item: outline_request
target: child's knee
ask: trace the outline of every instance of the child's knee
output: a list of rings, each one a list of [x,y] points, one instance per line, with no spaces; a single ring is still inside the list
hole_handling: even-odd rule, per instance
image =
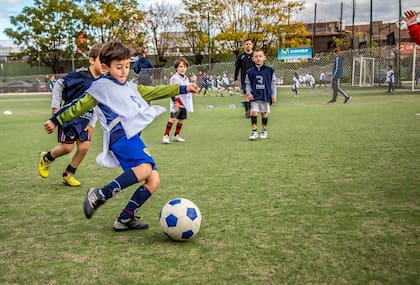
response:
[[[152,170],[151,174],[146,180],[144,186],[152,193],[154,193],[160,186],[160,178],[158,173],[156,170]]]

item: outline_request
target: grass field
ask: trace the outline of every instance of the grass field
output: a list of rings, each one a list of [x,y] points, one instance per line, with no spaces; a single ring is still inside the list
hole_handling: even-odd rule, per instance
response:
[[[91,220],[85,220],[82,208],[86,188],[104,185],[119,174],[121,170],[100,168],[95,162],[95,156],[100,152],[102,140],[99,125],[93,139],[92,148],[77,174],[83,187],[70,188],[61,184],[61,175],[71,156],[59,158],[52,164],[49,179],[40,179],[36,169],[39,151],[48,150],[56,145],[56,135],[46,135],[41,124],[50,116],[50,99],[48,95],[0,95],[0,284],[296,284],[420,284],[420,115],[420,94],[400,91],[389,97],[384,90],[348,90],[353,99],[349,104],[324,105],[330,98],[330,89],[303,90],[301,98],[294,98],[290,89],[282,89],[269,117],[269,136],[268,140],[248,141],[250,122],[244,118],[239,97],[195,97],[195,112],[190,114],[183,131],[186,143],[160,144],[168,116],[166,112],[145,130],[142,136],[153,154],[160,171],[161,187],[142,209],[141,215],[150,225],[149,230],[115,233],[111,227],[114,219],[134,191],[134,186],[123,191],[98,210]],[[186,197],[197,204],[203,216],[202,230],[193,241],[182,243],[171,242],[161,232],[158,221],[159,211],[166,201],[176,197]],[[4,110],[11,110],[13,115],[3,115]],[[168,101],[155,102],[166,106]]]

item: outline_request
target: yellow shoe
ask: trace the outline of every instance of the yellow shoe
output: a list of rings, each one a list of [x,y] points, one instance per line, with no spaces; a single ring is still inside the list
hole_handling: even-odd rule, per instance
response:
[[[43,178],[47,178],[49,174],[49,162],[46,162],[44,159],[44,158],[47,153],[48,152],[44,151],[40,153],[40,155],[38,167],[39,175]]]
[[[66,175],[68,176],[63,176],[63,183],[70,186],[75,187],[77,187],[81,185],[81,182],[76,179],[73,175]]]

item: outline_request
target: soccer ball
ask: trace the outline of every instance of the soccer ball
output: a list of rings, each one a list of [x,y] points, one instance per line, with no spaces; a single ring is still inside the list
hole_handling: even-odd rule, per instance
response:
[[[199,231],[201,224],[202,219],[200,211],[198,207],[194,203],[187,199],[183,198],[176,198],[167,202],[163,207],[160,213],[160,225],[164,233],[171,239],[175,241],[184,241],[192,239]]]

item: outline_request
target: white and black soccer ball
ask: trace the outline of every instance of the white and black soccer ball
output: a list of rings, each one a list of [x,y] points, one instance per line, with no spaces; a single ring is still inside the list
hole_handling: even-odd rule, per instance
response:
[[[201,224],[202,218],[199,208],[191,201],[187,199],[183,198],[176,198],[167,202],[162,208],[160,215],[160,225],[164,233],[171,239],[175,241],[186,241],[191,239],[199,232]]]

